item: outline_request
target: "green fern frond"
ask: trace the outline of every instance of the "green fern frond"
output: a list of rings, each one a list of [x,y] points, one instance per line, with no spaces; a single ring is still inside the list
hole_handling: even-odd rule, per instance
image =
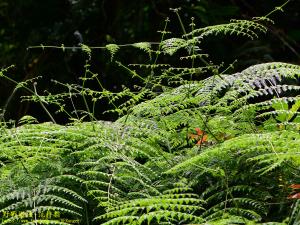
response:
[[[108,50],[111,55],[111,61],[112,61],[115,55],[118,51],[120,48],[118,45],[114,44],[109,44],[105,46],[107,50]]]
[[[92,51],[90,47],[84,44],[80,44],[81,48],[82,51],[87,54],[89,61],[91,58]]]
[[[171,55],[171,56],[180,49],[182,48],[186,48],[188,46],[188,42],[186,40],[179,38],[170,38],[172,39],[167,39],[161,42],[161,48],[164,53],[167,54]]]
[[[198,210],[202,210],[201,201],[196,198],[188,198],[182,194],[181,198],[173,198],[169,195],[160,195],[162,196],[148,198],[144,199],[138,199],[127,201],[120,205],[114,208],[110,208],[108,212],[102,215],[95,218],[97,220],[109,220],[103,224],[119,223],[124,224],[128,219],[131,220],[131,223],[141,224],[145,221],[152,222],[150,221],[154,220],[158,222],[167,221],[173,221],[181,220],[198,222],[203,220],[199,217],[192,215],[191,213]],[[131,214],[131,217],[128,217],[128,214]],[[126,221],[123,220],[126,218]]]
[[[144,52],[148,53],[150,60],[151,58],[151,52],[152,52],[151,48],[151,44],[148,42],[140,42],[132,44],[133,47],[140,49],[143,51],[146,51]]]
[[[261,24],[254,21],[244,20],[232,20],[230,23],[226,24],[222,24],[210,26],[203,28],[196,29],[189,33],[184,36],[188,37],[192,36],[198,38],[196,39],[201,39],[209,35],[216,35],[223,34],[227,35],[227,34],[231,35],[244,36],[253,39],[258,37],[257,33],[259,32],[266,33],[267,29],[266,27]]]

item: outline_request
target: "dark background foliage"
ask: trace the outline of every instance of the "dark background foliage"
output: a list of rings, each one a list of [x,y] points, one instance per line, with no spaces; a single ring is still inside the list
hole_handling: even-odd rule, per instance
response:
[[[7,73],[19,82],[41,75],[43,79],[38,81],[38,90],[41,94],[46,90],[53,92],[60,92],[60,88],[51,84],[51,79],[72,83],[79,82],[78,77],[82,76],[85,59],[80,51],[66,51],[51,49],[44,50],[40,49],[27,50],[28,46],[44,44],[45,45],[54,45],[77,46],[79,40],[75,37],[74,32],[79,31],[83,38],[83,43],[92,46],[104,46],[110,43],[120,44],[147,41],[159,41],[160,36],[156,31],[162,29],[166,17],[170,17],[172,36],[178,36],[182,34],[180,27],[176,18],[169,10],[169,8],[182,7],[181,13],[184,23],[188,26],[191,17],[195,17],[196,26],[200,27],[227,22],[232,18],[245,19],[265,15],[285,1],[261,0],[248,1],[242,0],[223,1],[219,0],[135,0],[131,1],[117,0],[46,0],[42,1],[26,0],[0,0],[0,67],[4,68],[12,64],[17,65]],[[203,43],[203,49],[211,55],[211,59],[217,63],[232,63],[233,60],[238,59],[235,70],[239,70],[256,63],[272,61],[281,61],[300,64],[300,29],[298,25],[300,21],[300,2],[293,0],[284,9],[285,13],[279,12],[271,16],[275,23],[269,25],[269,33],[258,40],[250,41],[245,39],[219,38],[211,38]],[[9,98],[7,111],[5,115],[6,120],[19,118],[26,114],[32,114],[41,121],[49,119],[41,113],[40,106],[34,103],[20,102],[20,96],[29,94],[20,90],[11,97],[14,85],[1,78],[0,83],[0,108],[6,105]],[[110,57],[106,51],[93,51],[91,66],[94,72],[99,73],[103,83],[110,90],[118,90],[122,84],[131,86],[131,78],[114,64],[110,62]],[[143,61],[143,57],[129,51],[124,50],[117,56],[119,60],[125,63],[135,63]],[[104,101],[99,107],[97,118],[102,119],[113,119],[113,116],[100,114],[108,107]]]

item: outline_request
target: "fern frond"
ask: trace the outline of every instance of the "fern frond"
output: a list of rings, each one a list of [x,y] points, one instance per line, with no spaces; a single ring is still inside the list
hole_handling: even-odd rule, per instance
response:
[[[118,51],[120,47],[118,45],[114,44],[109,44],[105,46],[107,50],[108,50],[111,55],[111,61],[112,61],[115,55]]]
[[[267,29],[266,27],[261,24],[254,21],[244,20],[232,20],[230,23],[226,24],[222,24],[210,26],[203,28],[196,29],[184,36],[190,37],[189,36],[197,37],[195,38],[200,39],[201,39],[209,35],[229,34],[230,35],[245,36],[251,39],[257,38],[258,37],[257,33],[259,32],[266,33]]]

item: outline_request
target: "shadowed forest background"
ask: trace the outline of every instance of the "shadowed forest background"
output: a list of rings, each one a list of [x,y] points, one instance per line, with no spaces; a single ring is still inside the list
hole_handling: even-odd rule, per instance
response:
[[[176,16],[169,11],[170,8],[181,7],[181,13],[184,24],[188,27],[191,17],[195,18],[196,27],[202,27],[227,22],[231,19],[250,19],[257,16],[262,16],[283,2],[270,0],[263,1],[255,0],[251,1],[237,0],[226,1],[216,0],[135,0],[131,1],[117,0],[46,0],[42,1],[26,0],[0,0],[0,67],[4,68],[13,64],[17,65],[9,71],[10,76],[19,82],[38,76],[44,77],[37,82],[37,89],[41,94],[50,89],[52,93],[60,93],[59,87],[51,83],[52,79],[62,82],[77,83],[84,70],[85,58],[81,51],[69,50],[64,52],[60,49],[33,49],[27,50],[27,47],[35,45],[54,45],[77,46],[81,40],[73,33],[80,32],[84,44],[90,46],[104,46],[111,43],[122,44],[146,41],[159,41],[160,35],[157,31],[163,29],[165,17],[170,17],[170,30],[173,36],[180,36],[182,32]],[[284,8],[284,12],[278,12],[271,16],[275,24],[269,24],[269,32],[265,35],[261,35],[259,39],[251,41],[238,38],[226,37],[222,39],[211,37],[202,44],[214,62],[229,64],[237,59],[233,73],[252,65],[263,62],[278,61],[300,64],[300,17],[299,13],[300,1],[292,1]],[[49,120],[37,103],[21,102],[20,97],[29,93],[21,89],[13,93],[15,85],[4,80],[0,80],[0,108],[6,107],[5,120],[12,119],[16,120],[27,114],[31,114],[40,121]],[[118,67],[114,62],[110,62],[109,53],[101,50],[93,51],[91,66],[92,71],[99,74],[102,82],[109,91],[120,90],[121,85],[129,86],[133,83],[131,77],[126,75],[127,72]],[[116,55],[116,59],[126,64],[132,63],[145,62],[144,56],[125,49]],[[113,120],[116,115],[101,113],[107,109],[107,102],[104,101],[97,105],[97,110],[95,116],[99,119]],[[66,122],[59,115],[55,115],[58,122],[62,123]]]

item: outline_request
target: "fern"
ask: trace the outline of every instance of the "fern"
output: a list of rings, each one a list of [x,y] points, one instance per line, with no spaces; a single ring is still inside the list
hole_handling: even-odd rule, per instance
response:
[[[151,52],[152,54],[151,45],[149,42],[148,42],[140,42],[132,44],[133,47],[140,49],[143,51],[144,51],[149,54],[150,61],[152,58]]]
[[[107,50],[108,50],[111,55],[111,62],[113,60],[114,56],[118,51],[119,50],[119,46],[115,44],[109,44],[105,46]]]
[[[112,60],[121,47],[130,46],[141,50],[149,54],[150,63],[125,65],[117,61],[119,66],[133,78],[137,78],[140,82],[132,88],[124,87],[120,93],[113,93],[104,88],[97,75],[91,72],[89,62],[92,56],[92,47],[81,45],[88,58],[81,85],[72,85],[55,82],[68,90],[62,94],[39,96],[35,88],[32,96],[23,99],[54,104],[69,116],[71,123],[65,126],[52,123],[37,124],[34,118],[25,115],[19,122],[20,127],[1,127],[0,148],[0,202],[1,224],[72,224],[61,220],[65,218],[77,220],[82,223],[125,224],[280,224],[289,213],[291,201],[287,200],[289,185],[299,182],[299,112],[299,66],[277,62],[254,65],[240,72],[226,75],[232,65],[224,69],[224,65],[216,65],[207,60],[210,56],[200,48],[202,40],[209,35],[237,35],[253,39],[266,32],[266,27],[262,24],[267,18],[262,18],[251,21],[233,20],[229,23],[196,29],[192,19],[191,31],[187,33],[180,19],[184,36],[167,38],[167,20],[159,43],[142,42],[124,45],[111,44],[101,47],[109,51]],[[115,122],[97,121],[94,117],[95,102],[106,98],[113,106],[112,111],[122,116]],[[86,109],[74,109],[74,113],[68,113],[66,99],[73,104],[72,99],[79,96],[83,99]],[[173,61],[166,62],[164,54],[186,61],[190,66],[173,67]],[[299,207],[296,201],[288,224],[296,224],[299,220]],[[98,82],[100,90],[87,88],[87,82]],[[60,217],[43,218],[42,214],[60,212]],[[273,212],[278,214],[274,222],[268,222]],[[21,83],[18,87],[30,88],[26,83]],[[82,122],[88,114],[91,122]],[[5,77],[5,71],[1,70],[0,76]],[[177,58],[183,51],[188,54]],[[7,215],[7,211],[16,213]],[[175,13],[179,16],[177,8]]]
[[[29,222],[43,224],[55,223],[59,223],[61,218],[55,218],[51,215],[56,214],[62,214],[65,216],[81,219],[81,214],[82,208],[79,203],[87,201],[75,192],[69,189],[64,187],[51,184],[51,181],[46,181],[47,183],[39,185],[33,188],[22,188],[11,193],[1,198],[0,201],[1,208],[0,213],[5,217],[1,224],[15,224],[19,221],[24,220],[24,219]],[[14,212],[15,216],[6,218],[5,214],[10,214],[8,213]],[[49,217],[46,221],[44,214],[45,214]],[[68,194],[70,198],[72,200],[67,199]]]
[[[109,219],[108,221],[102,224],[108,224],[119,223],[126,224],[127,221],[133,224],[141,224],[145,221],[152,224],[156,223],[167,222],[171,224],[187,221],[196,222],[202,222],[203,220],[199,217],[192,215],[194,211],[201,210],[203,209],[200,207],[201,201],[197,197],[197,195],[186,193],[188,194],[178,194],[174,195],[168,194],[157,196],[158,197],[151,196],[151,198],[137,199],[126,202],[114,208],[109,209],[107,213],[95,218],[96,220],[100,220]],[[171,191],[166,193],[172,193]],[[129,213],[132,216],[128,216]]]
[[[193,36],[198,39],[202,39],[209,35],[214,35],[225,34],[243,36],[253,39],[258,37],[257,32],[267,33],[267,28],[261,24],[255,21],[243,20],[232,20],[230,23],[226,24],[222,24],[210,26],[203,28],[196,29],[189,33],[184,36],[190,37],[188,36]]]

